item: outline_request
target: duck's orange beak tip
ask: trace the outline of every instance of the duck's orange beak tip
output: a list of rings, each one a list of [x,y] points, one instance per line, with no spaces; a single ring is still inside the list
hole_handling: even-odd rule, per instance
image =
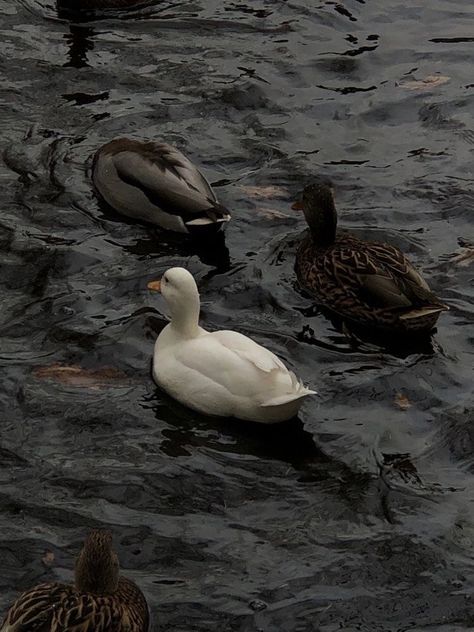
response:
[[[303,210],[303,205],[301,201],[296,201],[292,204],[291,208],[294,210],[299,210],[299,211]]]
[[[151,281],[147,284],[147,288],[152,291],[161,292],[161,281],[159,280],[155,281]]]

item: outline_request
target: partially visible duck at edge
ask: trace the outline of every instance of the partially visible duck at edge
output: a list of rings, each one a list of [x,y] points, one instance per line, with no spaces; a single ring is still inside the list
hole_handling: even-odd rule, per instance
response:
[[[386,243],[364,241],[347,233],[337,233],[337,216],[332,185],[329,181],[320,181],[306,186],[300,201],[294,204],[293,208],[303,210],[310,231],[300,244],[296,257],[296,274],[301,287],[315,297],[318,303],[330,309],[342,318],[364,326],[374,327],[378,330],[405,333],[429,332],[435,325],[441,312],[450,308],[432,293],[427,283],[399,249]]]
[[[117,556],[112,547],[112,538],[110,532],[94,529],[87,537],[76,561],[74,585],[59,583],[43,583],[23,593],[10,608],[1,627],[0,632],[50,632],[56,630],[67,632],[145,632],[149,630],[149,617],[147,603],[139,588],[131,581],[119,575],[119,564]]]
[[[88,11],[108,9],[121,9],[137,7],[144,4],[144,0],[57,0],[57,5],[59,9],[63,9],[63,8],[76,11],[82,11],[80,10]]]
[[[174,147],[166,143],[150,142],[143,142],[126,138],[118,138],[107,143],[98,150],[94,158],[92,176],[95,187],[103,199],[116,211],[131,218],[151,223],[164,229],[184,233],[194,233],[207,232],[210,228],[219,229],[230,220],[230,212],[219,203],[215,194],[207,180],[190,160]]]

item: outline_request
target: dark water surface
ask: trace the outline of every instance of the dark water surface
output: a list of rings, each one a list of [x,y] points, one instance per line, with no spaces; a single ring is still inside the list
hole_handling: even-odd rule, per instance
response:
[[[112,529],[124,572],[142,586],[155,618],[154,631],[329,632],[338,630],[451,632],[474,628],[474,428],[472,415],[473,303],[472,259],[463,258],[458,239],[472,239],[474,131],[473,9],[471,0],[310,1],[304,0],[158,2],[129,14],[112,12],[82,23],[59,17],[52,0],[1,0],[2,147],[5,151],[0,190],[2,419],[0,433],[0,610],[21,590],[41,580],[70,579],[73,559],[88,528],[100,525]],[[296,290],[293,270],[294,250],[305,223],[289,206],[302,185],[316,172],[332,177],[336,184],[341,223],[369,237],[382,238],[404,247],[451,310],[442,316],[432,344],[393,354],[368,345],[352,345]],[[320,396],[307,401],[298,421],[274,429],[206,419],[182,408],[154,389],[149,370],[154,339],[166,321],[162,299],[148,292],[145,283],[175,263],[187,265],[200,280],[205,327],[231,327],[251,336],[282,356]],[[126,222],[98,205],[89,182],[90,156],[100,144],[122,134],[175,143],[203,168],[234,217],[225,236],[229,252],[200,252],[149,227]],[[82,368],[65,374],[57,365]]]

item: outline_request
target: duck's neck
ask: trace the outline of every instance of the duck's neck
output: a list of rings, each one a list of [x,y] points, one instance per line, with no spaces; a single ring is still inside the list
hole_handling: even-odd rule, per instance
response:
[[[310,230],[311,239],[313,244],[316,248],[326,248],[332,245],[336,239],[337,217],[335,206],[333,204],[327,207],[322,211],[316,212],[305,213],[307,222]]]
[[[118,564],[114,566],[111,554],[103,555],[99,552],[93,550],[89,551],[83,549],[76,563],[75,572],[75,586],[78,591],[84,593],[89,593],[97,595],[109,595],[114,593],[118,589],[119,575]]]
[[[197,290],[192,296],[188,295],[181,301],[169,305],[171,320],[170,324],[173,331],[181,337],[190,338],[197,337],[199,330],[199,324],[200,302]]]

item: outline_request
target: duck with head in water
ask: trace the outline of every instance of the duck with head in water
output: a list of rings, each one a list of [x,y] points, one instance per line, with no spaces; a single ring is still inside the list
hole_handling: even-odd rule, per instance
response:
[[[157,384],[173,397],[185,405],[204,414],[267,423],[281,422],[296,416],[305,398],[315,392],[304,386],[276,355],[241,333],[229,330],[209,332],[199,326],[200,299],[196,283],[190,272],[183,268],[177,267],[167,270],[160,281],[153,281],[148,284],[148,289],[161,292],[170,310],[171,321],[161,332],[155,344],[153,363],[153,376]]]
[[[23,593],[10,608],[1,627],[0,632],[51,632],[55,631],[72,632],[147,632],[149,628],[149,617],[147,603],[139,588],[132,582],[119,574],[119,561],[112,547],[112,538],[110,532],[94,529],[87,537],[75,564],[75,580],[73,585],[58,583],[47,583],[41,584]]]
[[[448,308],[431,290],[421,275],[399,249],[386,243],[365,241],[347,233],[337,233],[337,217],[332,182],[321,180],[305,187],[301,201],[294,204],[293,208],[303,210],[310,231],[300,244],[296,257],[296,271],[299,284],[321,304],[341,317],[358,324],[387,332],[412,333],[429,332],[435,325],[441,312]]]
[[[79,11],[88,11],[110,9],[124,9],[137,7],[144,4],[144,0],[57,0],[57,5],[59,10],[64,9]]]
[[[221,229],[230,219],[230,212],[219,203],[215,194],[207,180],[191,161],[173,146],[160,142],[145,142],[124,138],[118,138],[107,143],[98,150],[94,158],[92,176],[95,187],[103,199],[116,211],[129,217],[154,224],[164,229],[183,233],[204,234]]]

